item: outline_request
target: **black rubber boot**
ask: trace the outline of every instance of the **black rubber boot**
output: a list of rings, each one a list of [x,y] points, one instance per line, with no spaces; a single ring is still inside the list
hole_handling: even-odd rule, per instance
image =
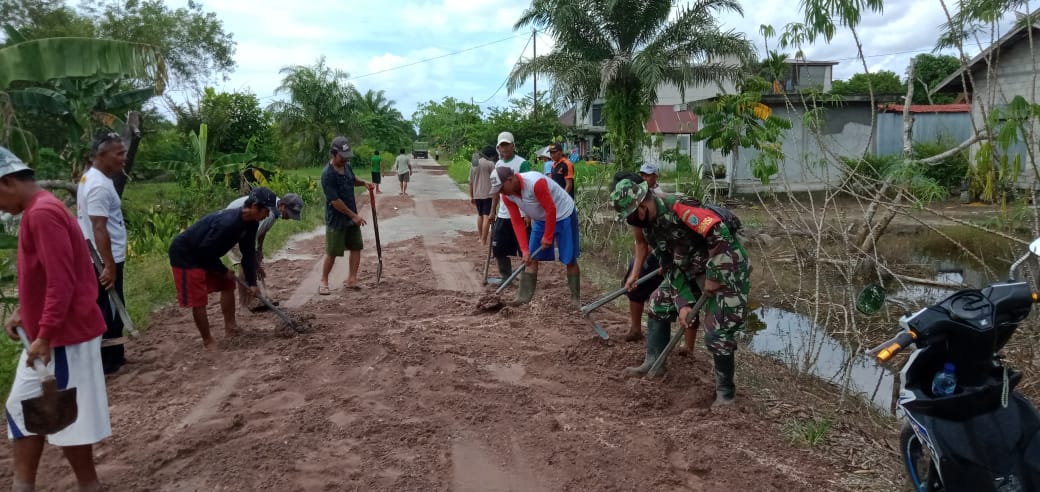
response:
[[[519,283],[519,287],[516,299],[510,305],[517,306],[529,303],[532,299],[536,288],[537,280],[537,273],[530,273],[525,271],[520,274]]]
[[[581,307],[580,298],[580,274],[568,274],[567,277],[568,286],[570,294],[570,300],[572,305],[576,307]]]
[[[669,342],[671,331],[671,322],[651,317],[647,321],[646,352],[644,361],[641,365],[627,368],[623,371],[630,374],[637,375],[647,374],[662,352]],[[665,373],[665,367],[663,364],[657,373],[651,376],[657,376]]]
[[[507,256],[505,257],[497,257],[495,258],[497,265],[502,281],[505,281],[512,273],[512,267],[510,258]]]
[[[735,385],[734,381],[735,363],[735,354],[731,352],[725,355],[715,354],[714,359],[715,372],[717,381],[716,392],[716,399],[712,406],[720,406],[733,404],[735,400]]]

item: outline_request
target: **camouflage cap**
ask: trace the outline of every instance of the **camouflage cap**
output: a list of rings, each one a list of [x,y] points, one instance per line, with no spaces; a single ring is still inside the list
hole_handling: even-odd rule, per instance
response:
[[[648,186],[646,182],[636,183],[629,179],[622,179],[617,184],[614,190],[611,194],[611,200],[619,219],[625,219],[635,211],[640,203],[644,200],[648,192]]]

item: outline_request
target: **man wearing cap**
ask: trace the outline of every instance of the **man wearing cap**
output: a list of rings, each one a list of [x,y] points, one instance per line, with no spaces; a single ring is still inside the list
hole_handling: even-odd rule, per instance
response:
[[[537,159],[542,162],[543,168],[543,173],[547,176],[551,176],[553,167],[553,163],[551,157],[549,153],[549,147],[547,146],[539,150],[537,154]]]
[[[558,246],[560,263],[566,265],[570,301],[576,307],[580,306],[580,272],[578,264],[579,247],[577,211],[573,199],[558,185],[543,174],[536,172],[514,173],[512,169],[502,166],[491,175],[491,193],[500,193],[507,208],[513,229],[522,251],[522,259],[527,265],[526,271],[521,274],[519,290],[515,304],[524,304],[532,299],[536,286],[539,261],[551,261],[555,259],[553,244]],[[521,211],[534,220],[529,242]],[[532,257],[532,251],[540,247],[542,251]]]
[[[491,236],[492,240],[492,254],[495,259],[501,278],[505,279],[512,273],[511,256],[520,256],[521,249],[510,220],[510,214],[504,202],[496,193],[492,193],[493,201],[492,208],[498,211],[492,226]],[[501,132],[498,136],[496,148],[500,159],[495,164],[496,169],[500,167],[507,167],[515,173],[527,172],[531,170],[531,164],[525,159],[515,154],[514,136],[509,132]]]
[[[648,163],[641,165],[639,172],[640,176],[647,185],[649,190],[656,195],[660,196],[664,196],[665,194],[658,184],[658,166]]]
[[[689,329],[696,314],[692,312],[692,305],[703,295],[711,296],[705,305],[704,329],[706,346],[713,355],[716,377],[716,404],[731,404],[735,399],[734,369],[735,335],[743,328],[750,285],[751,266],[746,252],[719,215],[694,200],[679,201],[673,196],[660,197],[650,192],[646,183],[636,183],[624,178],[616,186],[611,196],[612,203],[619,216],[636,228],[636,264],[641,263],[650,247],[661,262],[665,278],[651,298],[646,356],[642,365],[625,369],[630,373],[645,374],[667,345],[670,337],[671,322],[678,318],[684,329]],[[629,277],[629,283],[634,284],[636,277],[634,272]]]
[[[225,209],[207,215],[174,238],[169,249],[169,256],[180,306],[192,308],[193,319],[207,349],[214,345],[206,309],[209,293],[220,292],[220,301],[226,337],[231,337],[237,334],[234,293],[236,284],[234,273],[223,264],[221,259],[236,243],[242,254],[242,266],[250,294],[258,296],[257,281],[256,236],[259,223],[271,214],[276,205],[276,195],[268,188],[258,187],[250,192],[241,208]]]
[[[574,165],[564,154],[562,145],[558,143],[554,143],[548,149],[549,155],[553,162],[552,166],[551,175],[552,179],[571,196],[572,200],[575,196],[574,175]]]
[[[304,204],[302,198],[295,194],[289,193],[281,198],[276,198],[276,206],[269,215],[260,222],[258,227],[256,248],[257,270],[258,279],[262,281],[266,275],[263,266],[264,255],[263,248],[267,233],[279,218],[287,220],[300,220],[302,209]],[[233,266],[237,267],[241,264],[242,255],[237,243],[231,250],[228,255]],[[238,289],[240,305],[245,308],[253,309],[248,306],[250,297],[247,293],[245,288],[240,284]],[[239,209],[243,207],[249,196],[243,196],[232,201],[226,208],[231,209]],[[239,277],[244,280],[244,270],[240,270]],[[261,289],[261,295],[269,295]]]
[[[365,186],[371,194],[374,189],[374,185],[357,178],[348,160],[354,155],[346,137],[339,136],[333,140],[330,160],[323,170],[321,183],[326,200],[326,256],[323,264],[322,275],[318,290],[320,295],[330,295],[328,279],[337,257],[343,256],[345,251],[350,251],[349,262],[349,272],[346,287],[350,289],[359,289],[357,277],[363,243],[360,227],[368,224],[357,212],[354,187]]]
[[[483,149],[482,155],[477,161],[476,166],[470,168],[469,188],[471,203],[475,205],[478,215],[477,223],[481,244],[486,246],[488,239],[488,232],[492,207],[492,201],[490,191],[490,175],[495,166],[493,159],[495,152],[494,148],[489,145]]]
[[[46,437],[46,442],[60,446],[75,475],[80,490],[90,491],[101,490],[94,462],[92,445],[111,435],[108,404],[100,353],[101,337],[106,331],[106,325],[96,301],[98,281],[82,231],[61,201],[37,185],[32,170],[6,148],[0,147],[0,211],[22,216],[19,228],[17,254],[18,308],[5,323],[5,332],[14,340],[20,339],[15,328],[22,327],[30,344],[20,355],[6,406],[8,436],[12,441],[13,481],[12,491],[35,491],[37,470],[44,445],[44,436],[31,433],[26,429],[22,401],[42,396],[41,381],[45,375],[34,371],[32,361],[40,359],[55,377],[58,390],[76,389],[77,418],[71,425]]]
[[[109,299],[107,289],[112,288],[125,306],[125,297],[123,292],[124,278],[124,266],[127,249],[127,234],[121,207],[121,199],[114,187],[113,177],[123,173],[127,149],[118,133],[104,133],[94,140],[91,166],[83,173],[77,188],[77,221],[85,238],[94,245],[104,265],[98,277],[99,285],[97,301],[108,328],[102,339],[111,341],[100,349],[104,374],[111,374],[119,370],[125,363],[124,345],[121,341],[124,327],[122,319]]]
[[[629,311],[630,317],[629,332],[625,335],[624,340],[631,342],[643,340],[642,323],[645,305],[653,293],[661,283],[662,279],[660,275],[653,277],[649,280],[637,286],[628,281],[635,267],[635,257],[628,263],[628,268],[622,280],[622,285],[628,289],[625,294],[629,301]],[[638,279],[660,269],[659,263],[656,256],[646,251],[645,257],[638,270]],[[639,174],[629,171],[619,171],[613,178],[612,190],[622,179],[628,179],[635,183],[642,183],[643,179]],[[633,226],[633,233],[638,234],[642,232],[637,228]]]
[[[412,167],[411,157],[407,155],[405,149],[401,147],[400,153],[395,160],[394,167],[399,181],[400,191],[400,195],[407,195],[407,190],[410,179],[410,176],[413,170]]]

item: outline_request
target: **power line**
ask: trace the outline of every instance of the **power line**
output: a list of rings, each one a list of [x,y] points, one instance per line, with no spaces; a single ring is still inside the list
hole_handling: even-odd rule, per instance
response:
[[[495,97],[507,83],[509,79],[509,73],[500,85],[493,94],[486,99],[482,101],[476,102],[477,105],[486,103]],[[526,52],[527,47],[529,46],[534,36],[528,38],[527,42],[521,52],[513,67],[519,64],[523,57]]]
[[[515,33],[514,35],[504,38],[482,44],[462,49],[445,54],[419,60],[402,65],[360,75],[348,77],[343,81],[350,81],[401,69],[411,67],[417,65],[468,52],[514,39],[521,35]],[[278,94],[273,94],[260,98],[258,100],[266,100],[275,98]],[[531,42],[529,37],[528,42]]]

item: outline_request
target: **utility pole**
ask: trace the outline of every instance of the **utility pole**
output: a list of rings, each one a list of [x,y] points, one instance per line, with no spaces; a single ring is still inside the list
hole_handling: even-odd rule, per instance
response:
[[[537,85],[537,71],[533,78],[534,82],[533,93],[533,100],[532,117],[535,118],[537,117],[537,106],[538,102]],[[537,58],[537,30],[533,28],[532,29],[533,55],[532,59]]]

